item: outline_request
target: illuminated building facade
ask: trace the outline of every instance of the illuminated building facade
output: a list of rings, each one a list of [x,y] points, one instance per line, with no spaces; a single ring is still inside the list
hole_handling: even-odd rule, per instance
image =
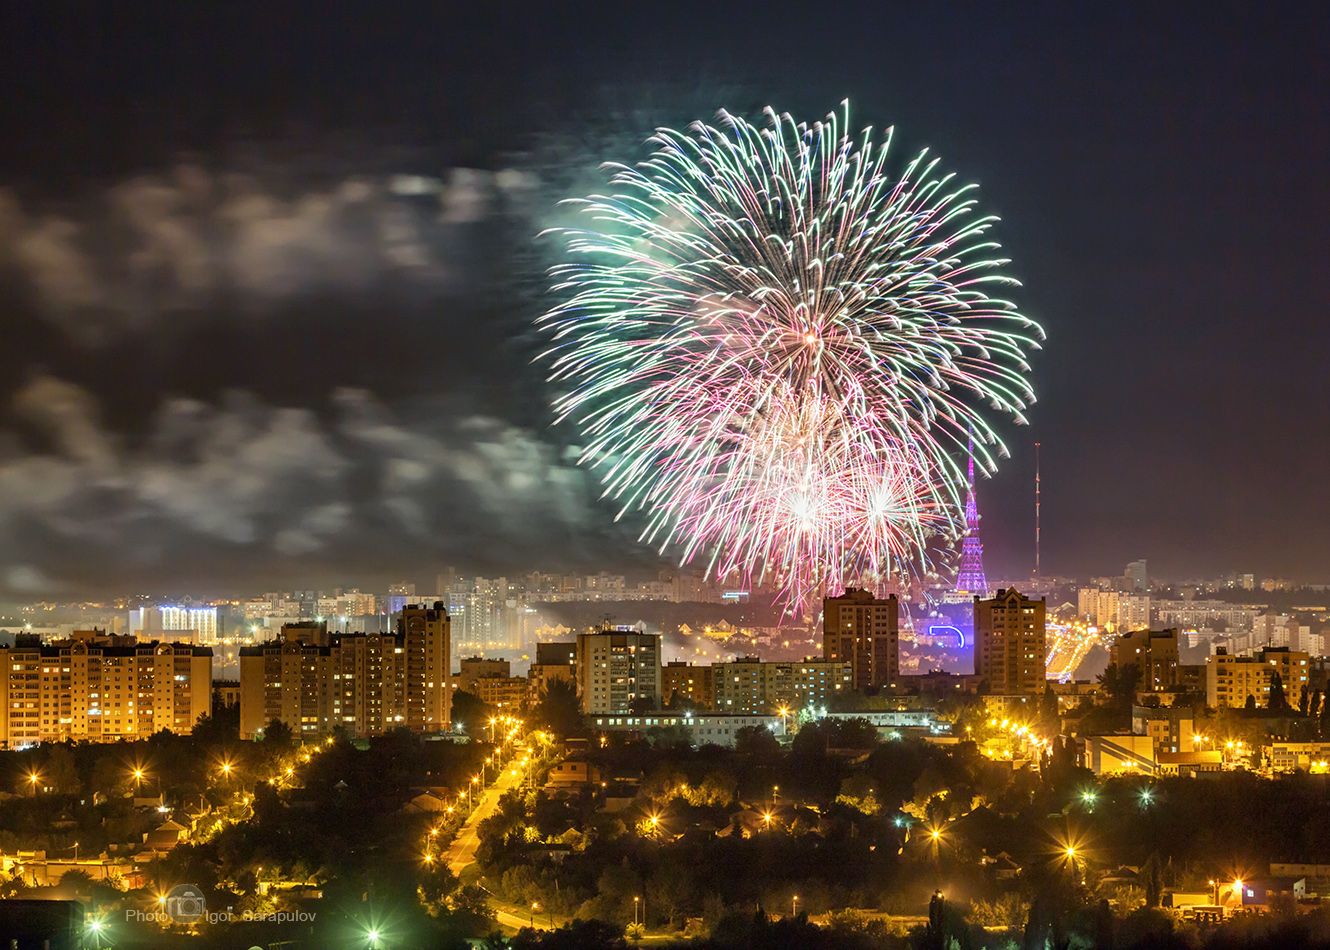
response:
[[[1144,691],[1154,691],[1168,689],[1176,684],[1179,659],[1177,630],[1151,631],[1146,629],[1122,634],[1110,647],[1111,662],[1120,669],[1133,664],[1139,672],[1138,689]]]
[[[100,631],[76,631],[71,639],[42,644],[34,637],[17,636],[14,647],[0,648],[0,744],[9,749],[39,742],[139,740],[163,730],[188,735],[201,715],[212,712],[212,650],[198,645],[102,636]]]
[[[1281,648],[1265,648],[1252,655],[1234,655],[1221,648],[1206,660],[1206,683],[1207,705],[1214,708],[1227,707],[1243,708],[1250,697],[1257,707],[1266,708],[1269,704],[1271,687],[1274,675],[1278,674],[1288,705],[1297,710],[1308,683],[1310,660],[1308,653]]]
[[[354,737],[365,737],[404,727],[423,733],[447,730],[451,717],[451,688],[448,615],[438,602],[433,607],[405,604],[395,633],[327,634],[323,624],[294,624],[283,626],[281,639],[240,649],[240,738],[253,739],[274,719],[282,721],[296,734],[306,737],[324,736],[339,727]]]
[[[631,712],[634,708],[659,709],[661,700],[660,635],[643,633],[630,626],[578,634],[576,652],[577,679],[582,712],[590,714],[621,714]]]
[[[895,594],[880,599],[864,589],[847,588],[842,596],[825,598],[823,602],[823,660],[848,664],[852,689],[865,689],[896,686],[899,678],[899,604]]]
[[[992,599],[974,598],[975,673],[989,693],[1000,695],[1034,695],[1044,692],[1046,681],[1046,603],[1044,597],[1037,600],[1025,597],[1014,589],[999,589]]]
[[[673,661],[662,667],[662,695],[666,705],[687,704],[695,708],[705,710],[715,708],[715,694],[714,665],[695,665],[682,661]]]

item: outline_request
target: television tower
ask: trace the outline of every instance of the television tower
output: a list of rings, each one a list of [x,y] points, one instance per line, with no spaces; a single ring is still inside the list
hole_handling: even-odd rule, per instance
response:
[[[956,581],[956,589],[973,594],[987,595],[988,587],[982,560],[983,548],[979,530],[979,515],[977,510],[972,439],[969,444],[968,487],[965,510],[966,529],[962,545],[961,561]]]

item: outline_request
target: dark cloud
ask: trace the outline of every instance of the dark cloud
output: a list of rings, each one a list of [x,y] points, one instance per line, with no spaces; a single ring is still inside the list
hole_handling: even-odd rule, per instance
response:
[[[533,189],[531,177],[518,170],[455,169],[438,176],[411,174],[340,177],[320,184],[290,183],[252,171],[217,172],[184,163],[162,173],[136,176],[69,210],[38,202],[23,202],[13,190],[0,188],[0,260],[41,313],[82,343],[99,343],[109,335],[147,329],[162,315],[212,310],[218,306],[263,313],[312,295],[364,295],[386,284],[431,293],[468,290],[464,245],[473,230],[501,208],[511,208]]]
[[[28,562],[11,567],[0,583],[14,593],[55,593],[83,577],[130,580],[135,571],[161,570],[173,560],[207,550],[224,566],[241,553],[253,562],[251,576],[274,564],[310,557],[315,564],[338,563],[338,552],[346,552],[346,570],[365,552],[398,549],[433,563],[461,559],[494,565],[520,563],[533,542],[561,541],[569,558],[583,558],[603,540],[587,476],[538,433],[487,416],[452,412],[442,399],[411,419],[395,413],[362,389],[338,389],[330,395],[335,411],[326,420],[309,408],[272,406],[247,393],[231,393],[216,405],[178,398],[162,402],[147,439],[133,444],[104,431],[93,395],[59,378],[40,376],[20,390],[13,409],[45,435],[53,450],[0,457],[0,550]],[[60,565],[63,581],[56,582],[42,565]],[[384,568],[400,568],[409,558],[389,559]]]

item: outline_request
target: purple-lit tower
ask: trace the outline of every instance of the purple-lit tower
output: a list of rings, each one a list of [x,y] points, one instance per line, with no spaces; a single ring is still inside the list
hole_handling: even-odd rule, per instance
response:
[[[956,582],[956,590],[984,596],[989,592],[983,565],[983,548],[979,530],[979,517],[975,492],[975,481],[972,444],[968,466],[968,487],[965,510],[966,529],[962,544],[961,559]]]

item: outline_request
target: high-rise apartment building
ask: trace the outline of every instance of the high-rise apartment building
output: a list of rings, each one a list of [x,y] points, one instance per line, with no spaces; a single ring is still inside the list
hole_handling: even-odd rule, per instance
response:
[[[1046,681],[1046,603],[1044,597],[1037,600],[1024,597],[1016,589],[999,589],[992,599],[974,598],[974,652],[975,672],[989,693],[1001,695],[1034,695],[1044,692]]]
[[[782,709],[795,713],[802,709],[826,707],[834,697],[848,693],[852,688],[852,674],[849,664],[843,661],[810,658],[800,661],[762,661],[754,657],[744,657],[731,662],[713,664],[715,707],[718,712],[756,714],[770,714]]]
[[[448,727],[451,717],[451,632],[450,619],[443,602],[437,601],[431,606],[410,603],[404,607],[398,619],[398,632],[403,642],[406,718],[407,727],[419,731],[442,731]]]
[[[1249,697],[1260,708],[1268,708],[1274,675],[1278,674],[1288,705],[1297,710],[1309,681],[1310,659],[1307,653],[1280,647],[1260,649],[1255,655],[1234,655],[1221,648],[1217,653],[1207,658],[1206,669],[1207,706],[1217,708],[1246,706]]]
[[[850,667],[851,689],[891,688],[896,686],[899,678],[899,604],[895,594],[880,599],[864,589],[847,588],[842,596],[825,598],[823,602],[823,660],[846,663]]]
[[[1148,594],[1134,593],[1123,593],[1118,597],[1117,615],[1115,629],[1120,633],[1148,629],[1150,625],[1151,598]]]
[[[400,726],[424,733],[447,730],[451,721],[451,688],[449,622],[447,613],[438,602],[431,606],[404,604],[396,633],[327,634],[325,624],[292,624],[283,627],[280,639],[240,649],[241,738],[251,739],[276,718],[298,734],[309,738],[325,735],[340,727],[356,738],[379,734]]]
[[[1138,689],[1144,691],[1166,690],[1176,684],[1179,658],[1177,629],[1159,631],[1139,630],[1122,634],[1110,647],[1111,662],[1120,669],[1133,664],[1139,672]]]
[[[619,627],[578,635],[576,660],[578,685],[582,712],[590,714],[622,714],[632,712],[634,708],[659,709],[661,704],[661,664],[659,635],[643,633],[632,627]]]
[[[664,704],[675,706],[686,704],[696,709],[709,710],[715,708],[714,665],[695,665],[682,661],[671,661],[662,668],[662,693]]]
[[[535,659],[529,669],[528,677],[531,700],[536,703],[543,697],[553,682],[563,682],[576,689],[576,643],[571,641],[537,643]]]
[[[1125,589],[1129,591],[1148,591],[1150,586],[1146,559],[1140,559],[1129,563],[1125,566],[1123,577]]]
[[[132,637],[107,637],[100,631],[76,631],[71,639],[41,644],[36,637],[17,636],[14,646],[0,649],[0,746],[11,748],[41,742],[139,740],[162,730],[188,735],[200,716],[211,711],[212,683],[212,649],[192,644],[137,640]]]

